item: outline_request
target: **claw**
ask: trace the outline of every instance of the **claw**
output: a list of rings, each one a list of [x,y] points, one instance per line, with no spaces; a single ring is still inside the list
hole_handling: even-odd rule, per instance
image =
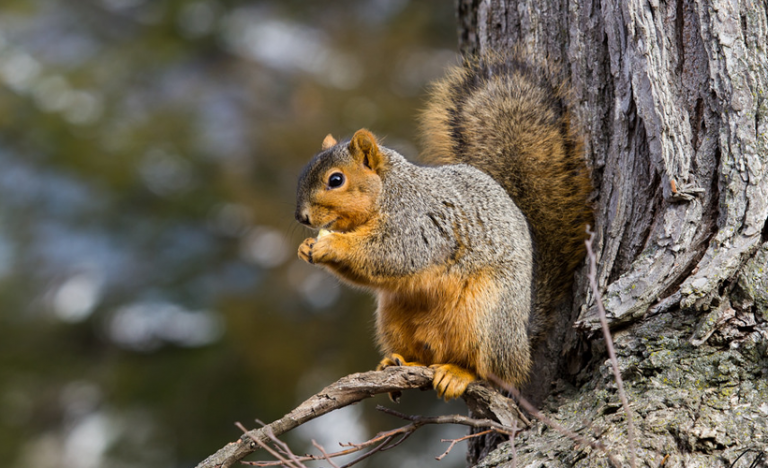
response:
[[[394,353],[381,360],[376,369],[377,370],[382,370],[388,367],[399,366],[423,366],[425,365],[417,362],[408,362],[403,356],[399,354]]]
[[[451,364],[436,364],[429,367],[435,370],[435,375],[433,379],[433,388],[438,392],[438,397],[443,398],[447,401],[462,396],[466,389],[469,383],[477,379],[477,376],[472,372],[461,367]]]
[[[416,362],[409,362],[400,354],[393,353],[381,360],[376,369],[379,371],[389,367],[402,366],[423,366],[423,364]],[[402,393],[399,391],[388,392],[390,400],[395,403],[399,403]]]

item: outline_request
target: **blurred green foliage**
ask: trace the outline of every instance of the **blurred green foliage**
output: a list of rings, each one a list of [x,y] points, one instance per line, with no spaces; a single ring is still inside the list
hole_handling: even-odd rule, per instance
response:
[[[379,358],[373,342],[373,300],[339,285],[330,276],[295,259],[295,249],[307,233],[293,221],[295,177],[328,132],[342,138],[365,126],[408,157],[415,156],[415,117],[427,83],[455,61],[455,25],[452,2],[392,0],[333,1],[91,0],[5,0],[0,8],[0,457],[10,467],[188,467],[237,437],[234,421],[273,420],[340,376],[372,368]],[[357,441],[400,423],[374,413],[367,404],[362,412],[355,408],[290,438],[298,453],[307,450],[311,437]],[[386,458],[372,459],[367,466],[426,466],[445,448],[434,431],[427,431]],[[413,396],[405,410],[432,414],[460,409],[438,403],[432,394]],[[459,448],[439,466],[463,462]]]

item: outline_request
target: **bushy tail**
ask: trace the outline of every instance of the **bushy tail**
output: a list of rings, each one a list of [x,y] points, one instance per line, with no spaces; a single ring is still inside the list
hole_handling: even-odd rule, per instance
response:
[[[534,308],[529,327],[530,336],[533,340],[547,328],[548,310],[570,290],[574,270],[583,258],[586,225],[592,222],[592,210],[588,201],[592,188],[589,173],[582,154],[581,140],[573,129],[567,109],[567,88],[562,85],[555,86],[548,79],[548,70],[523,59],[520,53],[507,56],[486,56],[465,61],[464,66],[453,70],[442,80],[434,84],[428,105],[421,118],[425,162],[435,164],[466,163],[488,173],[503,186],[526,216],[531,226],[536,250]]]

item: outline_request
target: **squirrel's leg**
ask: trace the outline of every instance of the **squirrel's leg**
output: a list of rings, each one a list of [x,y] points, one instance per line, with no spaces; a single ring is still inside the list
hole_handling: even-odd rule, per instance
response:
[[[443,398],[447,401],[462,396],[470,382],[477,380],[477,375],[473,372],[462,367],[451,364],[434,364],[429,367],[435,370],[435,375],[433,379],[433,387],[437,392],[439,397]]]

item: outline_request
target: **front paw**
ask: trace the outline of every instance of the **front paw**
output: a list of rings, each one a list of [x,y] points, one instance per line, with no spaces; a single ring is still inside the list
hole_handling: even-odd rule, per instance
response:
[[[314,262],[313,257],[313,248],[317,241],[315,238],[308,238],[303,241],[298,250],[298,254],[299,258],[311,264],[315,263]]]
[[[317,238],[308,238],[303,241],[299,248],[298,254],[301,259],[311,264],[325,264],[334,262],[336,257],[332,241],[335,234],[331,233]]]

